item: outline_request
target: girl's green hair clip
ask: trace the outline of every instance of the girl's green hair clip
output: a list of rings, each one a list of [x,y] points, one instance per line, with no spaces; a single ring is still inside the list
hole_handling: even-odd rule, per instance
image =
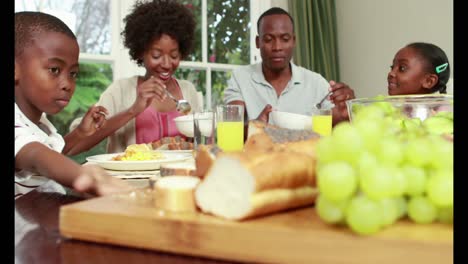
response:
[[[448,62],[445,63],[440,65],[435,68],[437,69],[435,69],[437,74],[438,74],[446,70],[448,65]]]

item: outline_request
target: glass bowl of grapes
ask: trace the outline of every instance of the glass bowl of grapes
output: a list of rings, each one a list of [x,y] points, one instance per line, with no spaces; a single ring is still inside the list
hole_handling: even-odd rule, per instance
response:
[[[316,210],[320,219],[331,225],[346,226],[359,235],[372,235],[403,220],[419,224],[444,223],[449,233],[453,227],[453,181],[454,177],[453,162],[454,153],[453,120],[453,95],[413,95],[411,96],[380,96],[373,98],[360,98],[347,101],[347,105],[351,122],[341,122],[334,126],[331,135],[320,138],[316,147],[317,162],[316,167],[317,186],[319,194],[316,203]]]
[[[453,112],[453,95],[442,94],[430,95],[409,95],[387,96],[382,95],[374,97],[353,99],[346,102],[350,119],[351,121],[356,113],[365,106],[373,105],[381,108],[387,114],[396,116],[403,115],[409,118],[419,118],[422,122],[427,118],[435,115],[439,112]]]
[[[453,95],[441,94],[432,94],[428,95],[409,95],[387,96],[380,95],[372,98],[359,98],[346,101],[349,117],[351,122],[356,121],[356,118],[361,119],[369,119],[382,118],[391,120],[395,123],[399,124],[401,127],[410,129],[413,126],[423,126],[435,134],[453,134]]]

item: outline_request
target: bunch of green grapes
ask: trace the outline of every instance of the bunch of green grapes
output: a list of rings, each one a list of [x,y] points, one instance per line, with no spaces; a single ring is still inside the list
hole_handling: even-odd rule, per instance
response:
[[[388,103],[380,102],[379,103],[359,108],[352,122],[342,122],[335,127],[330,136],[321,138],[317,146],[317,180],[319,195],[316,204],[317,213],[322,220],[331,224],[345,224],[358,234],[372,234],[394,223],[405,216],[417,223],[431,223],[435,221],[453,224],[453,142],[440,135],[453,132],[453,113],[440,113],[431,118],[452,118],[452,131],[445,121],[430,122],[441,124],[442,128],[434,129],[435,125],[427,123],[429,118],[424,120],[406,118]]]

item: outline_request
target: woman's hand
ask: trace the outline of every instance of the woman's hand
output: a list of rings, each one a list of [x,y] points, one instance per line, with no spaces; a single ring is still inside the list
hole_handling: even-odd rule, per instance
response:
[[[137,88],[137,98],[134,104],[132,105],[131,110],[136,114],[143,112],[152,102],[155,99],[161,102],[166,99],[167,95],[166,94],[166,87],[164,83],[159,79],[152,76],[149,79],[139,84]]]

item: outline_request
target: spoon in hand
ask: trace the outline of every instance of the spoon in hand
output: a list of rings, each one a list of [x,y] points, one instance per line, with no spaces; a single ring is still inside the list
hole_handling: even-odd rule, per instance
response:
[[[190,103],[186,100],[184,99],[178,100],[167,90],[165,90],[167,95],[176,103],[176,110],[182,114],[186,115],[187,114],[191,111],[191,107]]]
[[[322,105],[326,98],[330,96],[333,92],[331,91],[327,93],[326,96],[321,99],[319,103],[315,104],[315,106],[317,109],[321,109]]]

